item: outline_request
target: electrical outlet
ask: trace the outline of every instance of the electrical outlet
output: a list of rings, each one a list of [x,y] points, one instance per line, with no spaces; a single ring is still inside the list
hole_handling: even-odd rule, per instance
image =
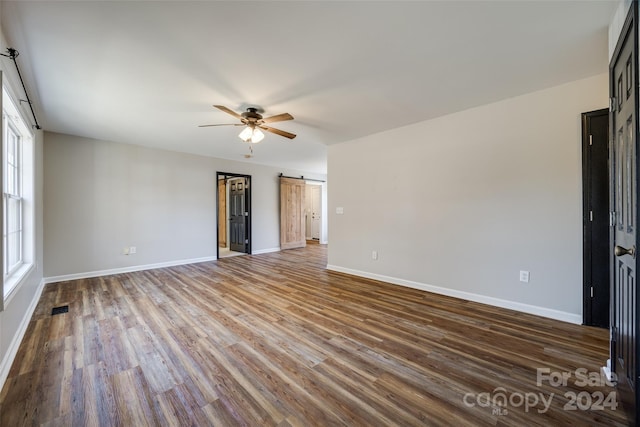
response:
[[[137,248],[135,246],[131,246],[129,250],[129,253],[132,254],[136,254],[137,252]]]
[[[129,255],[130,251],[130,248],[129,247],[125,247],[123,250],[123,255]]]
[[[520,271],[520,282],[527,283],[528,283],[530,278],[530,274],[529,271]]]
[[[373,260],[377,260],[378,258],[378,252],[376,251],[372,251],[372,258]]]

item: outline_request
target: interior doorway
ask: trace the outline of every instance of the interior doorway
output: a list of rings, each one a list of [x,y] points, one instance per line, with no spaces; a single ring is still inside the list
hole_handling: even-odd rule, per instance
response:
[[[280,249],[284,249],[304,246],[306,242],[324,244],[328,244],[327,182],[323,180],[301,177],[284,176],[281,172],[280,177],[280,188],[281,204],[280,208],[281,216],[280,230],[281,234]]]
[[[318,183],[311,183],[307,182],[306,184],[305,199],[305,228],[306,240],[320,242],[321,236],[323,211],[322,206],[322,184]]]
[[[223,172],[217,172],[216,194],[217,214],[217,259],[251,253],[251,176],[247,175]]]

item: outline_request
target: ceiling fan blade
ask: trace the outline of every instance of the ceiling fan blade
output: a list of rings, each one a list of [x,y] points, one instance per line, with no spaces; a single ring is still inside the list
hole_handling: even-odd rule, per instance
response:
[[[226,126],[244,126],[244,124],[243,123],[239,123],[237,124],[216,124],[200,125],[197,127],[209,127]]]
[[[260,125],[259,128],[272,133],[291,139],[293,139],[297,136],[295,134],[291,133],[278,129],[270,127]]]
[[[212,105],[216,108],[239,119],[242,119],[243,117],[241,115],[226,107],[221,105]]]
[[[262,123],[270,123],[289,120],[293,120],[295,118],[288,113],[283,113],[266,118],[262,119]]]

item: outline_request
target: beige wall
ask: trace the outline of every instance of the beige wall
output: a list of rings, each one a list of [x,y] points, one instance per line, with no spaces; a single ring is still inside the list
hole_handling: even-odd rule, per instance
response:
[[[252,175],[252,252],[277,250],[279,246],[279,173],[322,179],[326,177],[301,172],[179,153],[47,132],[45,136],[44,170],[45,182],[44,246],[45,274],[47,278],[191,260],[210,259],[216,255],[216,171]],[[137,254],[123,255],[122,249],[136,245]]]
[[[607,74],[597,76],[345,143],[329,146],[329,268],[388,280],[397,283],[577,322],[582,320],[581,140],[580,113],[608,107]],[[519,270],[530,270],[530,284],[519,282]],[[336,207],[344,207],[344,215],[336,215]],[[380,255],[378,260],[371,259],[374,249]]]

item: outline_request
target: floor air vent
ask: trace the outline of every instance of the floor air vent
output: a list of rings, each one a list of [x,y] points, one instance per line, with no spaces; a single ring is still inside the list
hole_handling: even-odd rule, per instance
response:
[[[52,315],[56,315],[66,313],[69,311],[69,306],[67,305],[63,306],[55,307],[52,309]]]

